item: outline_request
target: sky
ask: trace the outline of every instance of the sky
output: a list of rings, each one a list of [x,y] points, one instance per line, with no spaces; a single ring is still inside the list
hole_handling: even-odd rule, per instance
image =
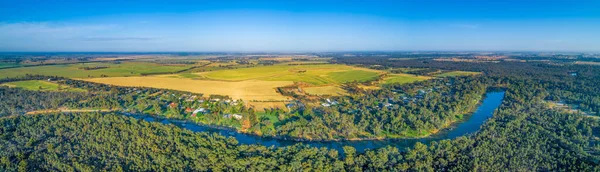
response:
[[[87,0],[0,0],[0,51],[7,52],[217,52],[225,51],[240,52],[312,52],[335,51],[545,51],[600,52],[600,0],[399,0],[379,1],[375,0],[313,1],[309,0],[299,1],[205,1],[103,0],[99,1]]]

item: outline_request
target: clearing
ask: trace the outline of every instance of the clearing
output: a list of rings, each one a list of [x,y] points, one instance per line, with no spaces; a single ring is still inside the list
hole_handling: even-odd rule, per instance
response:
[[[74,88],[67,86],[45,81],[37,80],[28,80],[26,81],[19,81],[3,83],[2,85],[8,86],[11,87],[21,88],[26,90],[39,91],[65,91],[79,92],[83,92],[87,91],[82,89],[76,88]]]

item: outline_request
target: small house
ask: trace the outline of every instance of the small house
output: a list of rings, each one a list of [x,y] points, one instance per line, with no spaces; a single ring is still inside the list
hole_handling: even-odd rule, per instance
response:
[[[203,114],[208,113],[211,111],[205,108],[199,108],[195,110],[194,109],[193,114],[202,113]]]
[[[286,103],[286,108],[288,108],[288,110],[289,110],[295,106],[297,105],[293,103],[288,103],[287,105]]]
[[[234,114],[231,116],[235,119],[240,120],[244,117],[242,115]]]
[[[233,118],[237,120],[241,120],[243,117],[242,115],[234,114],[226,114],[222,117],[227,118]]]
[[[330,99],[326,99],[328,105],[329,103],[330,107],[332,105],[336,105],[339,103],[336,101],[331,101]]]

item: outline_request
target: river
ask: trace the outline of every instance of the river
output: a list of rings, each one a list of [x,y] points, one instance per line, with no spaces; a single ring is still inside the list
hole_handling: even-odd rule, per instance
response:
[[[165,124],[172,124],[197,132],[204,132],[217,133],[226,136],[236,138],[240,144],[258,144],[266,146],[272,146],[279,147],[292,145],[301,143],[320,148],[325,147],[331,149],[335,149],[342,153],[342,147],[347,146],[351,146],[355,148],[357,152],[363,152],[366,150],[370,150],[387,146],[394,146],[402,150],[408,147],[412,147],[418,142],[425,144],[435,141],[454,138],[471,134],[479,130],[482,124],[493,115],[494,111],[499,107],[504,97],[505,91],[494,90],[486,93],[481,104],[472,115],[466,115],[464,121],[458,122],[450,126],[449,129],[443,130],[431,136],[423,138],[373,140],[343,141],[298,141],[268,138],[240,133],[198,125],[194,123],[177,120],[162,119],[150,116],[144,116],[130,115],[138,118],[142,118],[147,121],[161,122]]]

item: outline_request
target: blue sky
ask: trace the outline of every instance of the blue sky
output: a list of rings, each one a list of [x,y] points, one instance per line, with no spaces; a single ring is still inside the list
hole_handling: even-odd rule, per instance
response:
[[[113,1],[109,0],[97,1],[46,0],[40,1],[17,0],[0,0],[0,51],[121,51],[125,52],[140,51],[281,51],[289,52],[316,51],[459,51],[467,50],[484,51],[600,51],[600,1],[592,0],[508,0],[498,1],[470,0],[352,1],[208,1]]]

